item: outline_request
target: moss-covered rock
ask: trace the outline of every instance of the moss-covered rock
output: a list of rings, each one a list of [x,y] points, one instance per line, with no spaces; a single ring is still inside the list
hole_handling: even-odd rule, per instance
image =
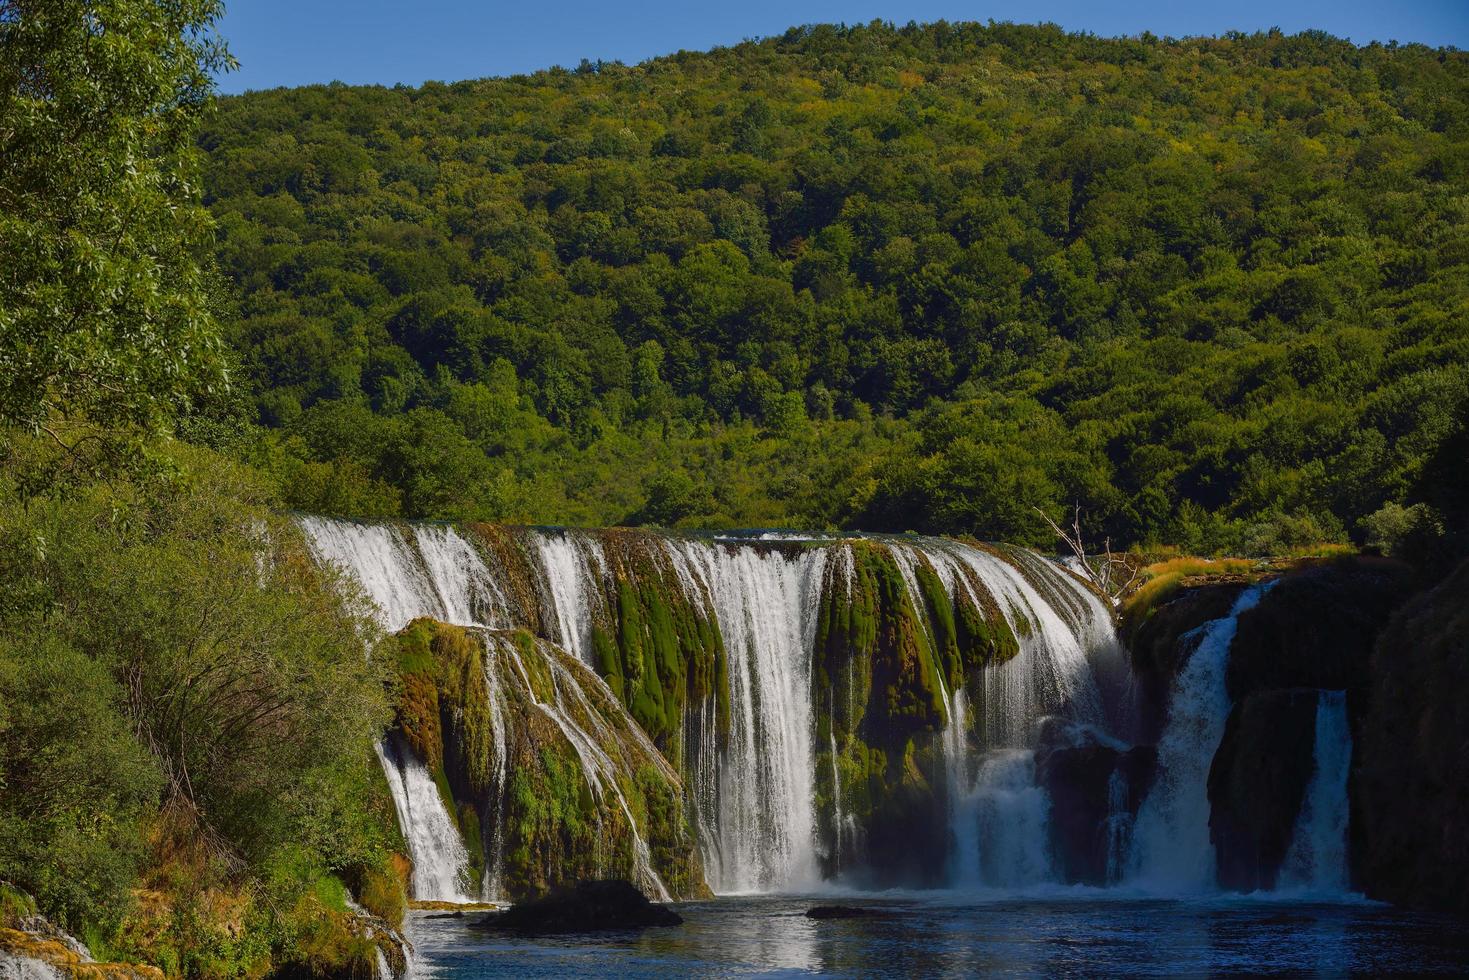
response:
[[[423,762],[439,789],[446,810],[456,822],[470,856],[471,890],[477,888],[484,871],[484,849],[479,839],[479,806],[492,789],[489,766],[496,734],[492,729],[481,642],[464,628],[420,618],[391,638],[396,647],[400,681],[394,731]]]
[[[985,668],[1015,656],[1020,644],[997,605],[977,580],[954,590],[959,599],[951,598],[934,569],[920,556],[914,557],[912,589],[891,549],[876,541],[846,542],[828,564],[816,626],[813,695],[816,707],[816,793],[819,830],[825,842],[824,871],[830,875],[859,866],[880,882],[935,883],[941,879],[947,851],[944,768],[938,736],[950,722],[948,694],[961,685],[976,683]],[[973,716],[952,721],[971,730],[977,719]]]
[[[420,619],[395,636],[402,679],[397,732],[429,769],[471,857],[473,874],[499,896],[516,900],[542,894],[557,884],[611,874],[638,879],[636,837],[646,844],[649,870],[676,896],[707,895],[677,773],[659,753],[607,684],[569,654],[524,630],[500,632],[471,630]]]
[[[606,606],[613,613],[607,623],[594,625],[592,638],[597,670],[665,756],[678,768],[685,761],[680,758],[688,706],[710,699],[716,705],[716,722],[721,736],[728,731],[727,665],[720,630],[708,605],[689,596],[670,563],[666,549],[644,531],[602,531],[601,541],[612,572],[612,593]]]

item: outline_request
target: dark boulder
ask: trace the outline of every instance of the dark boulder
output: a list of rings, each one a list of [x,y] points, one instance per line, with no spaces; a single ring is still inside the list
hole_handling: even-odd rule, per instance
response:
[[[1066,882],[1106,885],[1128,845],[1132,823],[1156,772],[1156,750],[1150,746],[1126,747],[1088,728],[1055,717],[1042,722],[1036,754],[1036,782],[1046,790],[1051,801],[1050,836],[1059,871]]]
[[[1315,721],[1320,692],[1312,688],[1254,692],[1233,707],[1209,773],[1208,792],[1211,805],[1210,835],[1216,850],[1218,881],[1224,888],[1246,892],[1273,888],[1289,846],[1315,763]]]
[[[804,914],[807,918],[818,920],[848,919],[877,917],[883,914],[881,910],[868,907],[830,905],[813,907]]]
[[[1284,576],[1253,608],[1240,615],[1225,677],[1231,699],[1237,703],[1253,691],[1299,687],[1356,690],[1367,686],[1373,642],[1412,588],[1413,572],[1407,565],[1381,558],[1349,558],[1308,566]]]
[[[892,752],[883,783],[874,778],[868,782],[868,790],[876,797],[868,814],[864,836],[866,871],[874,885],[881,887],[902,886],[927,887],[941,882],[947,856],[947,811],[943,797],[932,788],[936,781],[928,770],[940,763],[932,747],[900,755]]]
[[[1437,588],[1409,602],[1381,635],[1372,654],[1372,679],[1358,746],[1352,825],[1359,880],[1369,896],[1405,905],[1469,914],[1469,566],[1467,562]]]
[[[506,911],[489,914],[474,925],[478,928],[530,935],[564,934],[643,929],[648,927],[680,925],[684,919],[666,906],[651,902],[626,879],[581,881],[574,886],[557,888],[543,898],[514,905]]]

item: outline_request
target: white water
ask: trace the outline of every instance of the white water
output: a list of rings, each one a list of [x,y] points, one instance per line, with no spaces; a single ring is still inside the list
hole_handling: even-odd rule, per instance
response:
[[[1041,558],[1026,562],[1029,552],[1014,552],[1016,561],[1025,561],[1025,572],[985,550],[950,541],[926,540],[925,554],[952,599],[961,593],[982,610],[987,598],[996,605],[1020,642],[1020,652],[1008,661],[985,670],[982,680],[982,700],[977,706],[982,744],[988,748],[1029,746],[1037,720],[1047,715],[1062,715],[1081,722],[1101,724],[1102,703],[1091,662],[1094,653],[1116,646],[1110,615],[1097,598],[1069,576]]]
[[[720,630],[727,661],[730,719],[729,736],[722,750],[702,745],[693,774],[705,874],[711,889],[721,893],[768,891],[817,881],[814,799],[814,755],[810,657],[827,553],[811,548],[790,559],[779,552],[698,541],[670,542],[670,555],[690,597],[707,596]]]
[[[1209,835],[1210,806],[1207,796],[1208,771],[1223,734],[1231,703],[1226,689],[1225,670],[1239,615],[1256,605],[1275,582],[1253,585],[1242,592],[1227,615],[1198,627],[1198,643],[1174,683],[1166,726],[1158,746],[1158,776],[1138,815],[1134,831],[1131,883],[1153,890],[1191,894],[1213,889],[1216,885],[1215,854]]]
[[[961,887],[983,886],[988,887],[1021,888],[1054,880],[1048,833],[1050,802],[1044,790],[1035,784],[1034,752],[1026,749],[997,749],[985,755],[979,763],[974,789],[958,803],[955,831],[959,844],[959,859],[954,884]],[[965,837],[974,841],[966,847]]]
[[[400,827],[408,843],[412,862],[411,890],[414,897],[423,900],[458,902],[471,901],[465,889],[469,856],[445,807],[437,787],[422,762],[410,753],[399,753],[393,745],[379,745],[377,751],[391,788]]]
[[[552,699],[543,701],[532,683],[520,651],[513,641],[491,636],[490,641],[497,653],[512,665],[524,696],[557,726],[578,757],[582,774],[594,797],[600,801],[610,795],[616,801],[626,820],[632,842],[632,880],[653,898],[664,902],[673,900],[652,865],[649,849],[641,834],[618,779],[618,766],[601,744],[625,746],[629,735],[644,752],[646,762],[661,763],[661,757],[647,740],[632,734],[637,727],[629,721],[630,733],[613,732],[590,701],[583,684],[602,685],[602,691],[609,699],[613,696],[598,677],[586,670],[581,678],[542,646],[540,654],[551,674]],[[677,775],[663,762],[663,775],[677,785]]]
[[[561,646],[587,665],[593,665],[592,637],[595,614],[605,602],[601,587],[609,572],[602,544],[594,538],[575,531],[535,531],[534,541],[546,580],[551,608],[554,613]]]
[[[1352,742],[1347,720],[1345,691],[1320,691],[1316,712],[1313,771],[1277,884],[1278,889],[1304,891],[1319,894],[1343,894],[1349,890],[1347,835],[1349,816],[1347,785],[1352,752]]]
[[[656,572],[675,576],[690,603],[714,617],[726,652],[730,731],[722,742],[715,732],[714,699],[688,706],[695,743],[683,747],[705,875],[713,890],[724,893],[790,889],[817,882],[814,707],[811,658],[824,575],[830,560],[852,588],[852,549],[838,540],[794,551],[737,541],[648,538],[661,559]],[[1051,713],[1100,725],[1103,707],[1093,661],[1117,647],[1108,609],[1073,578],[1030,552],[1006,551],[1004,556],[941,538],[882,542],[896,561],[926,631],[933,633],[917,583],[917,563],[928,564],[951,597],[965,596],[979,608],[998,609],[1020,640],[1018,657],[983,671],[972,706],[964,688],[943,692],[952,722],[942,735],[958,876],[965,880],[1019,882],[1049,875],[1043,792],[1021,788],[1036,719]],[[383,626],[392,631],[423,615],[470,626],[513,627],[504,576],[487,567],[480,551],[451,527],[364,525],[303,517],[301,524],[317,558],[344,566],[378,605]],[[527,529],[522,539],[540,566],[542,618],[550,635],[584,663],[592,663],[591,627],[607,611],[608,554],[594,533]],[[575,745],[586,774],[632,818],[594,738],[575,731],[562,704],[538,704]],[[508,777],[503,686],[510,674],[485,661],[495,741],[492,768],[499,789]],[[839,789],[833,799],[834,849],[855,848],[862,829],[844,812]],[[484,896],[497,899],[502,829],[497,818],[489,829]],[[662,890],[634,825],[636,872],[651,894]],[[426,836],[419,849],[439,846]]]
[[[1108,780],[1108,811],[1103,828],[1106,844],[1106,858],[1105,879],[1108,884],[1114,884],[1121,879],[1132,843],[1134,827],[1134,817],[1127,807],[1130,790],[1127,780],[1121,769],[1114,769]]]
[[[923,540],[920,547],[904,543],[891,547],[909,593],[931,639],[934,633],[917,585],[916,563],[924,562],[933,570],[953,603],[965,600],[980,610],[996,606],[1019,642],[1020,651],[1008,662],[987,667],[979,679],[979,699],[972,711],[964,687],[944,691],[949,721],[941,736],[953,848],[949,880],[960,886],[1005,886],[1037,883],[1051,879],[1046,795],[1033,785],[1034,763],[1030,748],[1039,718],[1053,714],[1099,726],[1103,720],[1101,693],[1094,675],[1093,659],[1115,654],[1116,642],[1109,613],[1094,594],[1049,563],[1023,552],[1014,552],[1014,566],[983,549],[945,540]],[[977,759],[968,733],[975,729],[984,755]]]
[[[505,591],[477,549],[452,528],[432,525],[404,527],[303,517],[298,519],[314,557],[351,575],[377,608],[379,623],[392,632],[423,616],[470,627],[501,628],[510,625]],[[465,891],[470,858],[425,766],[410,754],[378,750],[414,864],[412,893],[419,900],[470,901]],[[556,685],[556,702],[536,705],[556,722],[576,750],[599,798],[610,788],[631,827],[634,850],[634,877],[654,896],[667,899],[667,891],[651,867],[648,850],[612,773],[613,763],[561,707],[562,693],[586,701],[577,680],[549,656]],[[491,714],[495,792],[503,798],[507,771],[507,714],[501,687],[505,673],[486,656],[485,677]],[[499,898],[503,834],[498,805],[490,826],[487,873],[480,897]],[[662,759],[644,737],[645,748],[661,763]]]

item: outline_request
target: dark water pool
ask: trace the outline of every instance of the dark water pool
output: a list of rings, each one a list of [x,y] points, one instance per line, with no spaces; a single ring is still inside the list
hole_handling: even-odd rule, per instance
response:
[[[1183,901],[1105,896],[1092,892],[1021,898],[997,898],[918,895],[870,897],[733,897],[676,906],[686,920],[684,926],[625,936],[530,940],[510,939],[470,930],[465,919],[415,917],[411,926],[420,974],[442,977],[701,977],[826,975],[843,977],[974,976],[1173,976],[1282,974],[1330,976],[1469,972],[1469,924],[1365,903],[1327,903],[1243,897]],[[803,915],[810,906],[835,902],[881,910],[879,918],[813,921]]]

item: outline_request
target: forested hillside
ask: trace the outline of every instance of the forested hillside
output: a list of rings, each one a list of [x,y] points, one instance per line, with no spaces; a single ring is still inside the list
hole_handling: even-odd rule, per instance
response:
[[[1079,501],[1096,538],[1174,543],[1195,550],[1272,551],[1318,540],[1392,540],[1450,522],[1461,503],[1469,340],[1469,54],[1416,46],[1358,46],[1321,34],[1105,40],[1043,26],[812,27],[714,52],[419,88],[320,86],[226,98],[201,139],[231,311],[225,318],[247,392],[236,412],[273,430],[251,450],[257,464],[285,479],[294,506],[317,511],[598,524],[809,525],[965,533],[1039,544],[1050,537],[1035,507],[1059,515]]]

